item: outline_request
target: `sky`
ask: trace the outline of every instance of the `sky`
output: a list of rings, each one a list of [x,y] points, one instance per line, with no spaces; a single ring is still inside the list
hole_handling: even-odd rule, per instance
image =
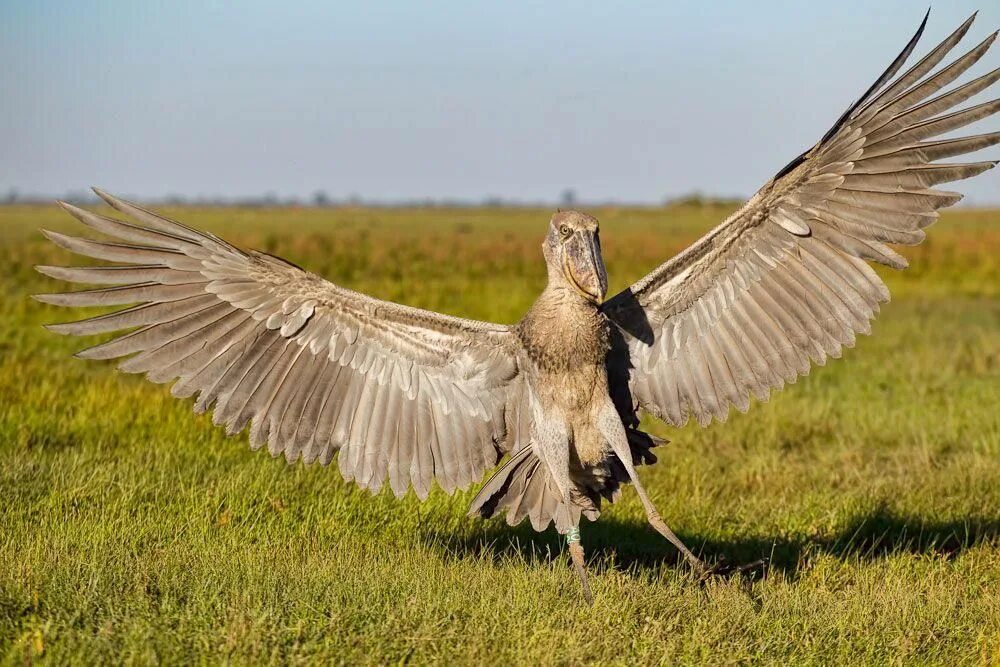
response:
[[[567,188],[583,200],[652,203],[694,191],[727,196],[748,196],[800,151],[813,144],[904,46],[925,12],[927,3],[898,0],[824,3],[742,2],[477,2],[446,0],[423,2],[187,2],[0,0],[0,195],[12,189],[24,194],[64,194],[94,185],[142,200],[178,194],[190,197],[310,196],[322,189],[332,198],[358,197],[387,201],[432,198],[556,201]],[[1000,26],[1000,2],[935,2],[919,53],[924,53],[978,7],[981,15],[959,49],[966,50]],[[999,169],[957,186],[972,204],[1000,203]],[[1000,66],[1000,47],[996,47],[962,81]],[[1000,131],[1000,118],[975,125],[976,132]],[[1000,158],[997,147],[978,158]],[[968,103],[989,100],[990,90]]]

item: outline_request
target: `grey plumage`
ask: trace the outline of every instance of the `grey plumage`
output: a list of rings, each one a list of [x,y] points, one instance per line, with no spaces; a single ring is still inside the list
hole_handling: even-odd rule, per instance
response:
[[[996,70],[936,98],[928,99],[976,63],[993,43],[996,33],[936,73],[930,73],[968,31],[972,17],[913,67],[892,81],[904,58],[817,144],[788,171],[771,180],[738,211],[701,240],[604,305],[604,313],[628,332],[648,326],[645,338],[629,337],[622,355],[634,368],[630,386],[637,405],[672,423],[682,425],[690,414],[705,426],[713,419],[724,420],[731,405],[746,411],[749,394],[765,399],[769,391],[808,372],[804,358],[819,364],[855,343],[855,333],[868,333],[879,304],[888,300],[888,290],[862,259],[904,269],[906,261],[885,244],[917,245],[925,236],[924,229],[936,220],[938,209],[956,203],[962,195],[933,189],[935,185],[971,177],[995,166],[995,161],[932,165],[933,161],[1000,144],[1000,132],[926,142],[998,111],[1000,101],[988,102],[960,112],[944,113],[1000,79]],[[722,368],[725,361],[730,369],[749,366],[754,373],[734,373],[737,392],[724,383],[722,389],[710,382],[702,369]],[[665,358],[678,366],[664,384],[657,362]],[[722,357],[708,364],[702,350],[715,344]]]
[[[543,247],[550,281],[522,321],[510,326],[471,321],[383,301],[343,288],[269,254],[238,249],[224,241],[102,192],[96,194],[132,221],[113,219],[63,203],[64,208],[85,226],[112,239],[103,241],[44,232],[53,243],[78,255],[122,264],[114,266],[36,267],[51,278],[103,287],[35,297],[57,306],[132,306],[76,322],[48,325],[56,333],[78,335],[131,331],[77,353],[87,359],[122,358],[119,369],[170,383],[175,397],[195,397],[195,411],[213,410],[213,422],[233,435],[249,427],[250,445],[289,460],[330,464],[336,455],[342,476],[376,493],[386,484],[398,498],[411,489],[425,499],[435,481],[447,492],[469,487],[508,454],[508,460],[481,488],[470,511],[489,517],[503,512],[511,525],[527,518],[537,531],[553,525],[573,537],[581,516],[596,520],[603,500],[615,501],[623,483],[633,483],[653,527],[679,548],[697,570],[705,568],[660,518],[635,474],[635,466],[652,463],[656,440],[638,429],[640,408],[674,425],[725,420],[732,406],[746,412],[752,396],[760,400],[853,345],[857,334],[865,334],[889,292],[868,261],[903,269],[907,263],[889,244],[918,245],[940,210],[962,198],[935,186],[975,176],[996,165],[994,161],[936,162],[997,145],[1000,132],[939,138],[1000,111],[1000,99],[955,111],[956,107],[1000,80],[1000,68],[941,93],[986,54],[997,33],[939,69],[973,24],[971,18],[908,70],[898,75],[923,33],[927,18],[894,62],[814,146],[793,160],[723,223],[626,290],[604,302],[607,285],[596,219],[570,210],[553,215]],[[571,555],[585,581],[582,546],[573,541]]]
[[[512,354],[509,328],[445,316],[380,301],[338,287],[267,254],[243,252],[210,235],[203,234],[99,191],[111,206],[143,223],[146,227],[105,218],[69,205],[63,206],[88,227],[132,245],[80,239],[48,232],[55,243],[85,256],[137,264],[129,267],[38,267],[41,272],[68,281],[106,283],[113,287],[35,297],[44,302],[66,306],[144,304],[115,313],[48,328],[59,333],[83,335],[140,327],[136,330],[78,353],[83,358],[104,359],[126,357],[118,367],[125,372],[147,373],[154,382],[177,380],[175,395],[199,394],[198,411],[215,408],[214,421],[234,434],[252,422],[251,441],[255,448],[267,443],[270,453],[296,459],[317,432],[323,399],[338,394],[328,384],[313,401],[305,391],[320,376],[329,382],[348,383],[353,390],[329,408],[349,420],[338,434],[323,433],[313,452],[347,449],[340,465],[345,474],[367,487],[380,488],[389,467],[381,449],[401,401],[415,401],[432,418],[430,435],[414,447],[435,447],[433,474],[446,475],[448,489],[468,486],[494,465],[504,444],[503,401],[521,382]],[[429,465],[431,456],[415,457],[411,448],[406,460],[394,462],[396,494],[407,491],[401,473],[421,480],[417,492],[426,496],[432,471],[411,464]],[[427,390],[417,393],[410,391],[415,377]]]

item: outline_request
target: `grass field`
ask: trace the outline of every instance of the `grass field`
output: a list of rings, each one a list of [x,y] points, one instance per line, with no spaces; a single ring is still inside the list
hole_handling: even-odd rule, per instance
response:
[[[59,289],[30,268],[36,264],[66,264],[69,256],[41,239],[37,228],[73,229],[73,220],[53,207],[0,207],[0,615],[0,662],[123,662],[550,663],[834,663],[1000,664],[1000,212],[961,210],[944,215],[922,247],[903,250],[913,267],[904,273],[884,272],[895,297],[857,348],[759,406],[708,429],[649,426],[672,441],[643,476],[662,514],[685,541],[710,560],[772,558],[767,575],[697,585],[669,545],[649,530],[633,492],[582,531],[590,553],[595,606],[587,607],[555,536],[464,517],[472,490],[449,497],[436,490],[427,503],[370,495],[344,483],[335,468],[289,466],[224,435],[159,386],[114,371],[112,365],[69,358],[83,342],[47,333],[39,325],[74,315],[29,300],[28,294]],[[550,212],[541,210],[187,209],[168,213],[244,245],[277,253],[341,284],[389,299],[479,319],[513,323],[544,284],[540,244]],[[613,292],[640,276],[726,215],[724,208],[598,209]]]

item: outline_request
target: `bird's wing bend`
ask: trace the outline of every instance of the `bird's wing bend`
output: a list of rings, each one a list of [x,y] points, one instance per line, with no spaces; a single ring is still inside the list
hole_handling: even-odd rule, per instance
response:
[[[154,383],[175,381],[171,392],[180,398],[198,394],[195,411],[214,409],[214,422],[234,435],[251,423],[250,442],[255,449],[266,443],[271,454],[327,464],[339,450],[339,466],[344,476],[377,493],[386,478],[397,496],[412,486],[419,497],[426,497],[435,478],[448,493],[479,480],[515,442],[517,431],[507,427],[518,407],[521,381],[508,327],[462,319],[382,301],[342,288],[274,256],[238,249],[219,239],[98,191],[111,206],[140,224],[107,218],[64,203],[64,207],[84,225],[125,243],[97,241],[45,232],[55,244],[78,254],[124,265],[83,267],[36,267],[47,276],[74,282],[113,285],[105,288],[35,297],[44,302],[64,306],[138,305],[106,315],[48,327],[62,334],[86,335],[130,329],[134,331],[77,353],[88,360],[127,357],[118,367],[126,372],[145,373]]]
[[[940,208],[956,203],[962,195],[932,188],[938,184],[970,177],[993,167],[996,162],[944,163],[936,162],[1000,143],[1000,132],[958,138],[934,139],[1000,111],[1000,99],[956,111],[952,109],[1000,80],[1000,68],[947,92],[939,92],[976,63],[993,43],[996,33],[946,66],[932,72],[970,28],[974,15],[906,72],[896,77],[923,32],[927,17],[895,61],[815,146],[791,162],[734,214],[687,249],[605,303],[604,311],[624,331],[613,361],[627,377],[632,403],[671,423],[681,425],[692,415],[703,425],[726,418],[731,405],[745,412],[751,393],[764,401],[772,390],[809,372],[810,363],[823,364],[828,357],[839,357],[843,347],[853,345],[856,333],[870,333],[870,321],[890,295],[868,260],[903,269],[907,262],[886,244],[919,244]]]

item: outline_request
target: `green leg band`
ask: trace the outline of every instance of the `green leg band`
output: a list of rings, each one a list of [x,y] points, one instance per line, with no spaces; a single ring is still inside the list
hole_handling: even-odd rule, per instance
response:
[[[578,526],[574,526],[569,529],[565,535],[567,545],[578,542],[580,542],[580,530]]]

